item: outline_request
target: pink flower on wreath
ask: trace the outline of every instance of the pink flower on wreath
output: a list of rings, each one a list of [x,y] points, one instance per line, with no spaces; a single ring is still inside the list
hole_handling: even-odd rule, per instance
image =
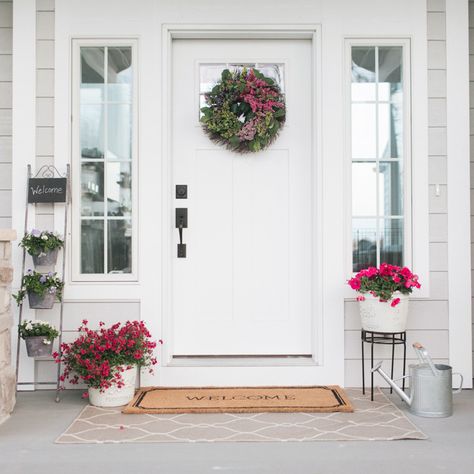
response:
[[[396,307],[400,302],[400,298],[395,298],[391,303],[391,307]]]

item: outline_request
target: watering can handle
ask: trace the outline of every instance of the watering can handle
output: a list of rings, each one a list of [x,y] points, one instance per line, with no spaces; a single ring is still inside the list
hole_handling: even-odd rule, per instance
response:
[[[453,389],[453,394],[456,394],[461,392],[462,391],[463,381],[463,375],[460,373],[454,373],[451,375],[459,375],[460,379],[460,384],[458,388],[454,390]]]
[[[429,366],[434,376],[435,376],[439,375],[437,370],[432,360],[424,346],[418,342],[414,342],[412,346],[414,349],[417,356],[421,363],[427,363]]]

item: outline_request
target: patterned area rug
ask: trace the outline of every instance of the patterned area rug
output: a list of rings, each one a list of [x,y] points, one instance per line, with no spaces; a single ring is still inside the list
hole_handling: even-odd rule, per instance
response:
[[[361,441],[414,439],[427,439],[426,435],[417,428],[380,390],[376,390],[374,403],[370,401],[370,395],[362,395],[361,389],[345,389],[355,409],[354,413],[262,413],[168,414],[142,414],[138,415],[122,414],[120,408],[101,408],[86,406],[65,432],[55,442],[60,443],[123,443],[146,442],[255,442],[348,441],[352,440]]]

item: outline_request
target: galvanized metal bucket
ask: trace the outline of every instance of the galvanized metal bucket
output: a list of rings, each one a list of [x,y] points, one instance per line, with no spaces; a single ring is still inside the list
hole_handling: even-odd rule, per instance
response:
[[[433,364],[437,373],[435,376],[429,364],[419,364],[410,366],[410,397],[412,400],[410,410],[415,415],[426,417],[448,417],[452,415],[453,411],[453,393],[459,393],[462,389],[463,378],[461,374],[455,373],[461,377],[459,388],[453,391],[452,386],[452,378],[453,374],[451,366],[442,364]]]
[[[378,372],[393,388],[400,397],[409,405],[411,413],[424,417],[447,417],[452,415],[453,411],[453,394],[458,393],[462,390],[463,378],[460,373],[452,373],[452,366],[441,364],[434,364],[424,347],[416,342],[413,346],[421,363],[419,364],[413,364],[409,366],[409,375],[401,378],[410,378],[410,396],[407,396],[398,386],[381,368],[382,362],[378,363],[373,370]],[[452,379],[453,375],[458,375],[460,379],[459,387],[453,391],[452,386]]]
[[[43,296],[32,292],[28,292],[29,305],[31,309],[52,309],[56,300],[56,293],[50,293],[46,292]]]
[[[58,255],[58,248],[55,249],[38,255],[33,255],[32,257],[35,268],[38,267],[49,266],[53,266],[56,264]]]
[[[28,357],[38,357],[51,356],[52,352],[52,346],[53,348],[52,342],[47,340],[44,336],[31,336],[25,338],[27,353]]]

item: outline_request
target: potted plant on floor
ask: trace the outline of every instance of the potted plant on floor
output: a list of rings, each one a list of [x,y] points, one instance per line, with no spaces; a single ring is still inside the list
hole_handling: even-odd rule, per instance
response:
[[[45,274],[34,271],[30,269],[23,277],[22,282],[22,286],[16,295],[13,295],[18,305],[20,305],[27,294],[28,296],[29,304],[31,309],[51,309],[53,306],[56,300],[61,301],[64,284],[62,280],[57,277],[56,273],[50,272]]]
[[[21,338],[25,340],[28,357],[38,357],[51,356],[54,339],[59,336],[58,330],[48,322],[39,320],[30,320],[24,321],[19,325],[19,333]]]
[[[79,329],[79,337],[71,343],[62,343],[60,353],[53,354],[56,361],[64,364],[64,370],[60,378],[62,382],[68,380],[73,384],[78,384],[80,380],[87,385],[88,390],[83,396],[88,396],[91,404],[100,407],[111,407],[125,405],[131,401],[134,395],[137,368],[149,367],[150,374],[157,361],[153,354],[156,342],[151,341],[151,335],[143,321],[128,321],[124,324],[117,323],[107,329],[101,321],[98,330],[92,330],[87,327],[88,321],[84,319]]]
[[[33,229],[30,234],[27,232],[19,244],[22,247],[32,256],[35,267],[40,266],[52,266],[56,264],[59,249],[63,247],[64,243],[59,234],[47,231],[41,231],[37,229]]]
[[[360,293],[358,298],[362,329],[369,331],[385,333],[402,332],[406,331],[408,310],[409,296],[415,288],[421,287],[417,277],[409,268],[382,263],[379,268],[371,267],[362,270],[347,282],[350,287]]]

